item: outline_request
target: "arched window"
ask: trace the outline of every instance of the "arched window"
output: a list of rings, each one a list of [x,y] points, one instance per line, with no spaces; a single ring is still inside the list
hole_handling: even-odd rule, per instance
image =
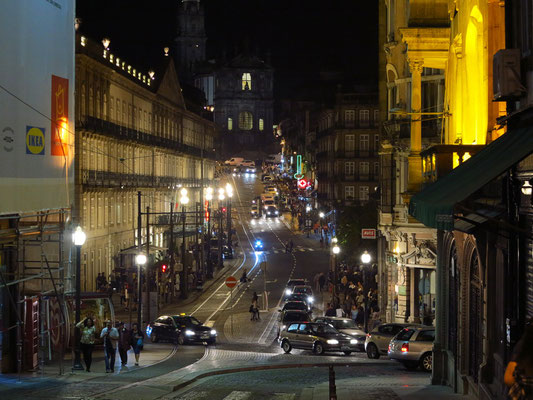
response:
[[[259,130],[262,131],[264,130],[264,121],[261,117],[259,120]]]
[[[250,90],[252,89],[251,74],[249,73],[243,73],[242,76],[242,90]]]
[[[239,129],[244,130],[252,130],[253,128],[253,117],[252,113],[247,111],[244,111],[239,114]]]
[[[233,131],[233,120],[232,118],[228,118],[227,125],[227,129],[231,131],[232,129]]]

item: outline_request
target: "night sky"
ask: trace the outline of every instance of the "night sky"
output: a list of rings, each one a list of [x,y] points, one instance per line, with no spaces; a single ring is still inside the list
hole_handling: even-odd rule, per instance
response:
[[[276,81],[275,85],[277,97],[289,97],[295,88],[312,85],[320,71],[341,71],[354,80],[376,83],[377,79],[377,0],[321,0],[201,0],[205,4],[208,58],[217,58],[224,52],[231,57],[236,48],[243,49],[247,42],[251,51],[263,54],[270,50],[273,65],[276,71]],[[135,65],[149,69],[151,57],[160,57],[164,46],[172,47],[177,30],[176,19],[178,0],[125,1],[111,0],[77,0],[77,16],[82,18],[82,32],[99,41],[105,36],[111,39],[111,51]]]

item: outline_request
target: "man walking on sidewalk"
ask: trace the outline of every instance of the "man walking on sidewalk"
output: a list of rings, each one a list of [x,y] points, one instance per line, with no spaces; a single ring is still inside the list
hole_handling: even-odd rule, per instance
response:
[[[119,331],[118,349],[121,360],[121,363],[123,366],[127,364],[127,353],[131,346],[131,334],[130,330],[125,327],[124,322],[120,322],[118,331]]]
[[[107,373],[111,372],[112,373],[114,372],[114,368],[116,355],[116,343],[119,338],[119,334],[117,329],[112,326],[112,321],[107,319],[106,323],[106,327],[102,329],[100,337],[104,339],[104,350],[106,370]]]

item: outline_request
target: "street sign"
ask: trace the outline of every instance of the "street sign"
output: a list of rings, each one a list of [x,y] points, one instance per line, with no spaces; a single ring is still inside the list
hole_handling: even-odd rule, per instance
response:
[[[236,286],[238,281],[237,280],[235,277],[231,276],[227,278],[226,277],[225,283],[228,288],[232,288]]]
[[[366,228],[368,229],[362,229],[361,238],[364,239],[376,239],[376,229],[370,229]]]
[[[306,188],[308,184],[306,180],[305,179],[301,179],[297,181],[297,185],[299,189],[304,189]]]

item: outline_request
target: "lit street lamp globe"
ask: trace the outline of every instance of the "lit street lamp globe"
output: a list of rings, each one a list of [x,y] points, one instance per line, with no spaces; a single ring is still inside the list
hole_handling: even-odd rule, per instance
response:
[[[319,215],[320,218],[324,218],[325,216],[324,212],[320,212]]]
[[[182,188],[180,191],[180,193],[182,197],[186,197],[188,192],[186,188]]]
[[[333,241],[331,242],[335,244],[338,243],[338,239],[335,237],[333,237],[331,241]]]
[[[188,204],[189,200],[190,199],[186,196],[182,196],[180,199],[181,204],[184,205]]]
[[[72,239],[75,246],[83,246],[86,240],[86,235],[80,226],[78,226],[75,230],[72,235]]]
[[[145,264],[146,264],[147,260],[147,256],[144,254],[137,254],[135,258],[136,263],[141,266]]]
[[[372,258],[370,254],[366,251],[361,255],[361,259],[362,263],[367,264],[371,262]]]
[[[332,250],[335,255],[340,253],[340,247],[336,245],[332,248]]]
[[[221,194],[220,192],[218,198],[221,202],[222,201],[225,199],[225,196],[223,192]]]

